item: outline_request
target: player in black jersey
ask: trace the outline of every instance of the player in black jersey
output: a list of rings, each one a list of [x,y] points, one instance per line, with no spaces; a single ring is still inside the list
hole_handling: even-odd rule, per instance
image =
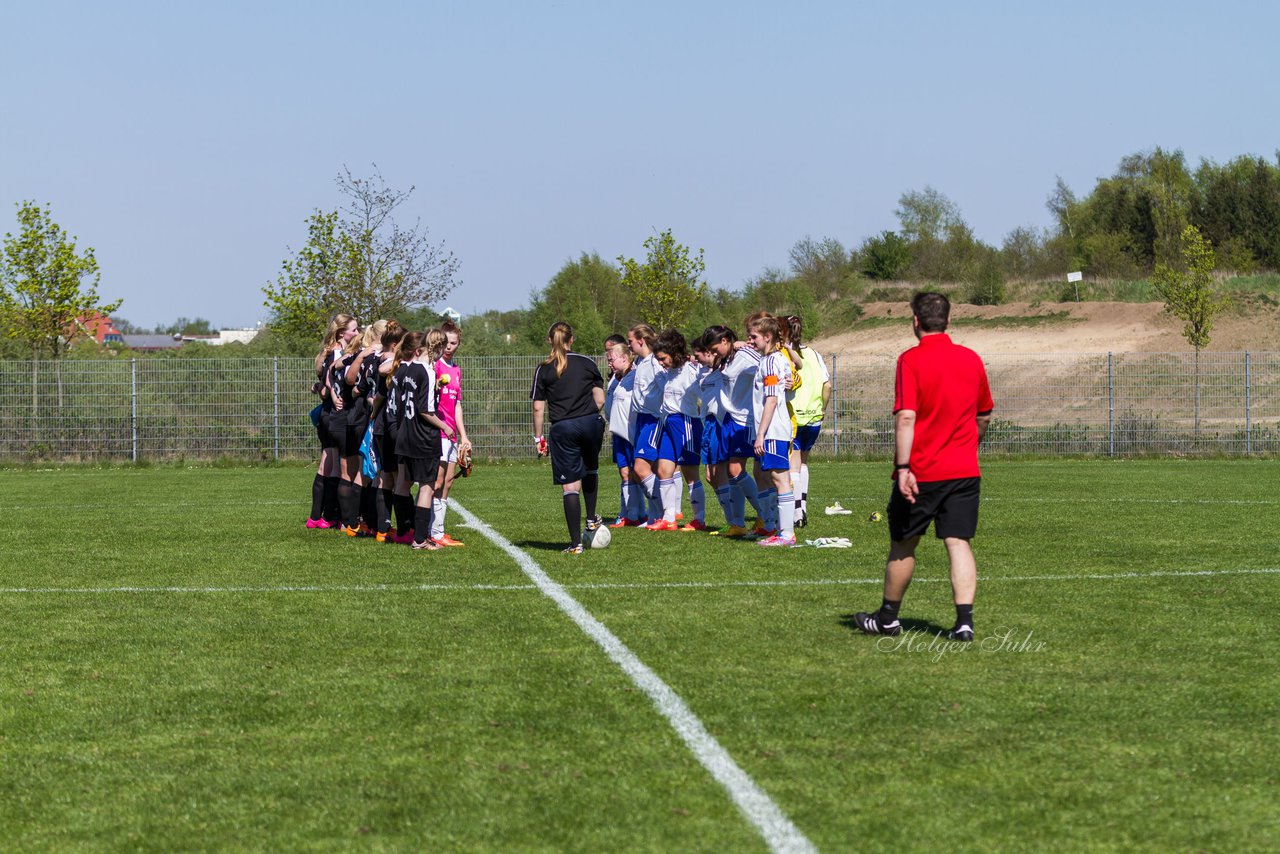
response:
[[[604,382],[594,359],[572,352],[573,330],[566,322],[556,322],[547,333],[551,352],[535,373],[532,389],[534,443],[539,455],[551,454],[553,481],[561,486],[565,518],[571,541],[565,553],[578,554],[583,552],[581,520],[583,498],[586,504],[588,531],[597,528],[603,523],[596,511],[598,488],[598,461],[604,434],[604,422],[600,414],[605,398]],[[544,415],[552,421],[548,437],[543,436]]]
[[[354,403],[348,415],[348,436],[355,438],[354,450],[346,452],[357,457],[357,465],[353,474],[352,481],[359,521],[356,536],[375,536],[376,505],[373,479],[365,470],[365,461],[360,449],[364,439],[370,428],[376,402],[377,379],[381,353],[381,337],[389,321],[379,320],[366,327],[361,337],[358,352],[351,361],[344,375],[344,382],[353,388]]]
[[[414,503],[407,471],[402,456],[399,439],[404,407],[404,378],[408,374],[410,365],[425,342],[425,332],[406,332],[396,349],[396,353],[390,369],[385,417],[383,453],[384,465],[389,473],[394,472],[392,496],[392,504],[395,510],[396,528],[390,539],[394,543],[407,544],[413,542]]]
[[[413,548],[435,550],[442,547],[430,537],[432,501],[440,463],[442,434],[452,440],[456,438],[455,430],[440,420],[436,413],[436,379],[434,363],[443,353],[447,339],[440,329],[432,329],[427,333],[424,345],[416,350],[415,357],[399,380],[401,423],[396,445],[407,480],[418,485],[415,512]]]
[[[379,471],[375,485],[375,528],[378,542],[392,542],[391,515],[394,504],[394,492],[398,463],[394,450],[394,433],[388,433],[388,410],[391,403],[390,386],[397,357],[397,349],[406,331],[398,322],[391,320],[386,323],[380,340],[381,350],[376,369],[374,384],[373,445],[377,451]]]
[[[341,353],[345,346],[358,332],[358,323],[352,315],[339,313],[331,320],[315,362],[317,380],[311,391],[321,397],[321,413],[316,425],[321,449],[321,456],[313,485],[311,513],[305,527],[312,529],[326,529],[340,525],[340,513],[338,505],[338,493],[341,474],[338,439],[331,430],[335,408],[334,399],[329,382],[334,359]]]

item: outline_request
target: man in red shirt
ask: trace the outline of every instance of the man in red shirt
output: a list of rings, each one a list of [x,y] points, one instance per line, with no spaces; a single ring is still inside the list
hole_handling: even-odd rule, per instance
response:
[[[975,352],[952,342],[946,332],[951,304],[941,293],[918,293],[912,298],[913,328],[919,344],[900,355],[895,376],[895,446],[894,484],[887,509],[891,542],[885,573],[883,606],[875,613],[855,613],[854,622],[861,631],[870,634],[898,635],[902,630],[897,613],[914,571],[916,545],[931,523],[947,548],[957,617],[948,639],[962,641],[973,640],[972,610],[976,588],[976,563],[969,543],[977,528],[980,487],[978,447],[990,420],[993,404],[984,365]]]

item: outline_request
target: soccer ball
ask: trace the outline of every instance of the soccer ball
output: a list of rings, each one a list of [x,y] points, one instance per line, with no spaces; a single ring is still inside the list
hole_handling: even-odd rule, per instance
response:
[[[605,548],[611,543],[611,531],[607,526],[602,524],[593,531],[589,530],[584,531],[583,538],[584,543],[593,549],[600,549]]]
[[[867,521],[874,522],[878,522],[882,521],[884,517],[882,513],[878,511],[875,511],[870,514]]]

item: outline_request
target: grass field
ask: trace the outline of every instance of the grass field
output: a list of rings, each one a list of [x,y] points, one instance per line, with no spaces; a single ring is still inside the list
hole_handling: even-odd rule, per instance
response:
[[[498,545],[450,520],[466,548],[427,553],[304,529],[311,470],[264,468],[5,470],[0,582],[0,846],[7,850],[398,850],[765,851],[764,837],[643,691]],[[770,550],[695,534],[617,532],[609,550],[566,557],[559,499],[544,466],[487,467],[459,486],[454,498],[530,558],[672,690],[753,783],[819,851],[1273,850],[1280,835],[1280,562],[1278,461],[1012,461],[987,462],[979,539],[978,641],[965,648],[940,644],[932,633],[953,620],[943,549],[930,538],[902,613],[915,631],[902,641],[860,636],[848,616],[878,606],[886,529],[865,519],[888,495],[885,464],[817,464],[813,471],[814,521],[801,537],[850,536],[851,550]],[[856,515],[826,518],[820,508],[838,499]],[[617,507],[611,475],[603,507]]]

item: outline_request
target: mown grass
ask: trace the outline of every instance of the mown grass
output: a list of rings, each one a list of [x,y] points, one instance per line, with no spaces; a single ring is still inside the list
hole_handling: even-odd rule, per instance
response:
[[[762,850],[763,843],[642,695],[491,543],[459,527],[468,547],[430,554],[302,529],[311,475],[307,468],[183,468],[7,471],[0,600],[6,613],[0,705],[0,838],[17,850]],[[884,504],[888,482],[885,464],[815,464],[813,523],[801,537],[849,536],[853,549],[774,552],[699,535],[618,531],[609,550],[564,557],[560,501],[542,465],[484,466],[455,497],[529,554],[677,691],[730,753],[821,850],[1264,850],[1277,833],[1275,610],[1280,603],[1274,461],[989,461],[984,482],[977,643],[965,648],[940,645],[932,633],[952,620],[942,547],[929,539],[903,612],[914,631],[903,640],[865,638],[849,628],[850,613],[877,606],[886,530],[865,517]],[[821,515],[833,499],[856,511],[851,517]]]

